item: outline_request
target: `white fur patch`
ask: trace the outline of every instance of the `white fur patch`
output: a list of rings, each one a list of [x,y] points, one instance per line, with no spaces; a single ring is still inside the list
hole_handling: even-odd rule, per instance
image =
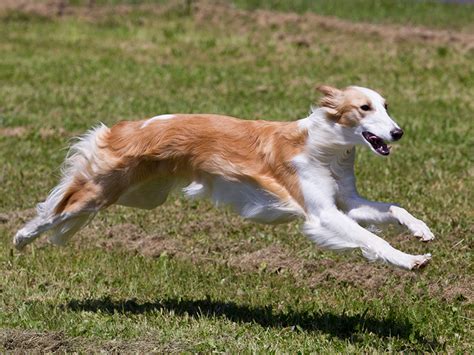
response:
[[[142,124],[141,128],[144,128],[150,124],[156,121],[162,120],[166,120],[170,119],[175,118],[175,115],[171,114],[165,114],[161,115],[155,116],[147,120]]]
[[[193,182],[184,188],[183,187],[183,192],[187,197],[192,198],[201,198],[205,197],[208,193],[207,187],[200,183],[195,181],[193,181]]]
[[[183,190],[186,196],[191,198],[204,197],[209,197],[217,207],[224,206],[229,206],[237,213],[243,217],[257,222],[274,224],[286,222],[304,214],[304,211],[293,201],[282,202],[260,187],[247,183],[227,180],[221,177],[213,177],[212,180],[203,183],[199,182],[193,182]]]

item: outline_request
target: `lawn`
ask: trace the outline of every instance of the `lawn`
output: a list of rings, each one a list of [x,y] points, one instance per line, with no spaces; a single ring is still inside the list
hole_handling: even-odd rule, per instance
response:
[[[472,7],[467,7],[457,21],[458,7],[444,6],[443,21],[433,20],[433,27],[463,32],[463,40],[456,43],[444,37],[424,38],[358,31],[345,31],[313,21],[311,15],[290,14],[272,10],[255,12],[247,9],[269,3],[239,0],[235,6],[197,2],[189,9],[181,1],[122,6],[113,12],[107,7],[83,8],[79,0],[61,16],[45,6],[32,12],[2,10],[0,20],[0,350],[66,351],[253,352],[368,352],[397,351],[472,352],[473,342],[473,216],[472,113],[474,109],[474,44],[469,42],[474,34],[465,19],[472,18]],[[56,183],[69,140],[101,121],[109,125],[123,119],[141,119],[164,113],[189,112],[213,112],[248,118],[290,120],[304,117],[319,97],[314,89],[320,82],[342,87],[355,83],[380,90],[389,102],[392,115],[407,133],[387,160],[361,148],[356,165],[360,193],[374,200],[395,201],[429,224],[438,239],[426,245],[393,228],[380,234],[398,248],[411,253],[433,253],[432,263],[420,272],[410,272],[364,261],[358,252],[340,254],[319,250],[301,235],[298,223],[265,227],[246,221],[225,210],[216,210],[207,201],[188,201],[176,195],[154,212],[115,207],[101,213],[64,248],[50,246],[43,238],[22,253],[12,250],[11,237]],[[349,20],[367,20],[366,7],[356,8]],[[387,22],[407,24],[402,13]],[[426,17],[413,23],[431,27]],[[308,11],[274,5],[277,10]]]
[[[474,28],[474,4],[466,2],[461,4],[462,0],[449,3],[447,1],[425,0],[412,1],[408,0],[312,0],[295,0],[291,1],[279,0],[234,0],[235,4],[247,9],[268,9],[286,11],[294,11],[299,13],[312,12],[322,15],[333,16],[353,21],[359,21],[392,24],[414,25],[450,29],[463,30],[472,32]]]

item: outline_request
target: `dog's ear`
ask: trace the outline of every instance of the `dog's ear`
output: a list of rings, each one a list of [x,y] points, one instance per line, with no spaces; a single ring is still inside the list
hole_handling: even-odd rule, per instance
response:
[[[326,96],[332,97],[340,95],[342,92],[342,91],[336,88],[332,87],[328,85],[320,85],[316,87],[317,90],[322,93]]]
[[[320,101],[320,106],[325,108],[328,113],[335,116],[339,113],[337,109],[339,105],[341,96],[342,96],[342,91],[336,88],[326,85],[321,85],[316,87],[317,90],[324,94]]]

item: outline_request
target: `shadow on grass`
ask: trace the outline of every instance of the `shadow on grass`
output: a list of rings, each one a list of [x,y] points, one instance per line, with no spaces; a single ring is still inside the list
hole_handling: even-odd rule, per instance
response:
[[[299,331],[313,331],[322,332],[341,339],[347,339],[353,342],[364,341],[360,333],[372,333],[382,338],[394,337],[408,340],[416,349],[435,350],[439,345],[436,341],[428,340],[413,329],[412,325],[408,319],[395,315],[391,315],[384,319],[378,319],[367,315],[367,310],[361,314],[355,315],[337,314],[330,311],[324,311],[315,313],[307,312],[289,311],[285,313],[274,311],[272,307],[252,307],[245,305],[239,305],[233,302],[218,301],[209,299],[192,300],[182,299],[166,299],[154,302],[148,302],[140,303],[135,300],[113,300],[108,297],[97,299],[72,300],[64,306],[67,310],[78,311],[101,312],[112,314],[116,313],[125,314],[140,314],[164,310],[173,312],[178,315],[188,315],[196,318],[205,317],[224,317],[234,322],[245,323],[255,323],[264,327],[279,328],[290,328]]]

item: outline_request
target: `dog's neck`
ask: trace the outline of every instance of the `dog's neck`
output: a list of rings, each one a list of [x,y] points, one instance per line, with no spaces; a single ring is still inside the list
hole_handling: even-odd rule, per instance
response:
[[[299,123],[300,128],[308,130],[307,154],[321,162],[325,161],[329,162],[335,159],[339,159],[342,157],[347,156],[349,152],[353,150],[355,143],[351,138],[353,134],[346,128],[338,124],[333,120],[328,117],[326,111],[321,108],[317,108],[308,117],[300,120]]]

